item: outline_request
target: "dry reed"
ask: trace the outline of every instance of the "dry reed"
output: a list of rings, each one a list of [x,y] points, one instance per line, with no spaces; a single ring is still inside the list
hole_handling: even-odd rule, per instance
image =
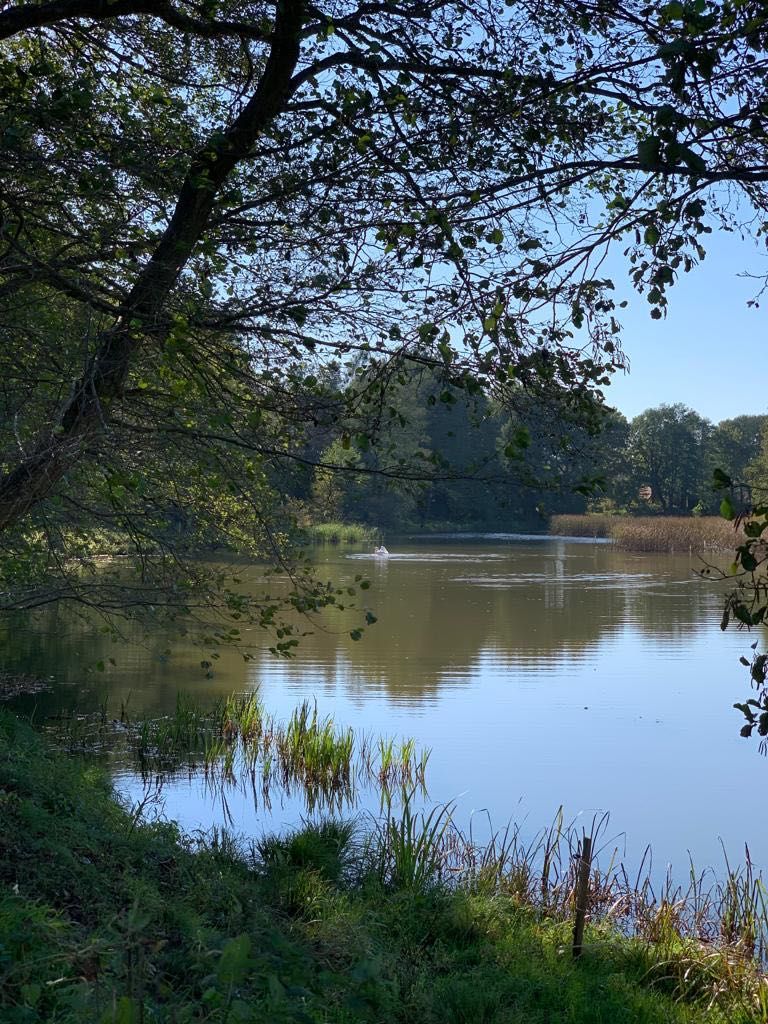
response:
[[[552,516],[549,521],[549,533],[558,536],[605,538],[610,536],[612,527],[619,517],[605,514],[579,515],[562,514]]]
[[[735,528],[734,524],[720,517],[647,516],[639,517],[600,515],[561,515],[550,518],[550,533],[560,536],[603,537],[612,539],[616,546],[622,550],[639,552],[694,553],[733,550],[743,539],[741,531]]]
[[[604,926],[607,941],[615,931],[653,947],[654,979],[672,987],[680,997],[694,997],[712,1006],[738,998],[760,1020],[768,1020],[768,899],[762,877],[755,873],[748,851],[745,864],[735,869],[726,858],[724,875],[696,871],[691,863],[686,882],[675,878],[670,871],[661,879],[656,877],[649,847],[636,870],[630,871],[621,861],[617,844],[605,840],[609,816],[596,817],[586,828],[564,822],[562,807],[551,825],[527,839],[515,823],[481,843],[455,826],[448,804],[417,816],[411,809],[409,796],[405,793],[399,818],[389,809],[385,821],[377,825],[373,844],[374,868],[383,872],[383,881],[409,886],[435,883],[513,899],[518,906],[554,920],[572,920],[575,909],[577,872],[580,845],[585,834],[591,835],[596,852],[591,865],[587,916],[593,927],[590,944],[600,943],[600,928]]]

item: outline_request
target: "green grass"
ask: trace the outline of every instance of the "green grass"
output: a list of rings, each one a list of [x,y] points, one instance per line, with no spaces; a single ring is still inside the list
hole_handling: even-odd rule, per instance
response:
[[[202,772],[211,786],[249,785],[266,797],[272,789],[303,790],[308,809],[341,808],[352,803],[357,783],[378,788],[384,798],[396,787],[419,785],[423,790],[430,751],[418,749],[413,738],[374,742],[367,736],[338,725],[331,716],[320,716],[317,705],[304,700],[294,711],[287,723],[278,722],[267,712],[257,693],[234,694],[213,704],[203,704],[187,694],[179,693],[173,714],[154,719],[131,721],[122,706],[119,719],[112,718],[105,703],[98,712],[88,715],[71,714],[58,720],[47,730],[58,746],[70,753],[95,753],[113,749],[132,757],[137,771],[147,778]]]
[[[743,535],[735,530],[733,524],[720,517],[649,516],[637,517],[599,514],[589,515],[560,515],[551,517],[549,532],[556,535],[591,537],[610,537],[619,549],[638,552],[696,553],[708,551],[733,551],[742,540]]]
[[[380,539],[380,531],[375,528],[361,524],[350,524],[338,522],[327,522],[304,527],[302,533],[307,542],[317,544],[347,544],[351,545],[378,544]]]
[[[522,901],[518,893],[481,876],[450,887],[406,859],[417,849],[435,851],[449,831],[435,818],[391,820],[381,839],[353,824],[328,821],[242,849],[223,833],[194,848],[169,822],[147,823],[114,801],[103,772],[79,758],[53,752],[31,729],[6,714],[0,714],[0,1018],[4,1024],[185,1024],[394,1022],[401,1024],[735,1024],[768,1019],[745,964],[735,964],[732,980],[703,948],[677,940],[671,911],[659,927],[661,946],[620,937],[607,923],[588,927],[585,955],[575,964],[569,955],[570,924]],[[407,875],[399,879],[388,851],[394,837]]]

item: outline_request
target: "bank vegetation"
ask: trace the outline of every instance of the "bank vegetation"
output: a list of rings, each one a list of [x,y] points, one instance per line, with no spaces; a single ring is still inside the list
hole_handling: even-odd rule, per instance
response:
[[[585,954],[576,962],[570,954],[577,835],[558,817],[551,827],[527,842],[512,828],[480,846],[454,828],[448,807],[417,814],[407,797],[377,821],[317,820],[288,835],[239,842],[223,831],[190,840],[174,824],[117,803],[104,772],[90,761],[56,752],[16,718],[3,713],[0,717],[0,1007],[8,1024],[155,1022],[411,1022],[459,1024],[467,1021],[588,1024],[601,1020],[630,1024],[734,1024],[768,1020],[768,990],[761,969],[767,929],[762,885],[749,869],[730,872],[723,884],[709,886],[693,872],[686,892],[668,884],[659,891],[613,864],[592,869]]]
[[[698,553],[716,551],[732,551],[742,540],[743,534],[733,523],[717,516],[636,516],[591,514],[587,515],[557,515],[550,518],[549,533],[559,536],[609,538],[622,550],[640,552]]]

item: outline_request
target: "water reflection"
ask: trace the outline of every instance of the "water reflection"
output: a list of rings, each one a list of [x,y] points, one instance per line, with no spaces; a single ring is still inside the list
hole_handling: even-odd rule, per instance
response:
[[[700,864],[718,859],[720,835],[738,860],[746,839],[756,860],[768,851],[766,837],[756,829],[745,778],[767,767],[740,738],[730,705],[740,697],[738,657],[749,644],[744,634],[719,632],[722,590],[694,575],[700,564],[694,556],[627,555],[608,545],[558,540],[512,543],[505,537],[489,544],[465,544],[452,539],[398,545],[388,560],[334,550],[320,555],[322,574],[348,584],[363,570],[372,584],[362,595],[380,620],[356,643],[349,635],[361,612],[349,609],[322,621],[289,662],[274,660],[264,649],[248,664],[236,651],[223,650],[210,680],[199,666],[206,653],[180,637],[163,633],[131,646],[114,644],[98,622],[55,607],[3,627],[3,668],[56,678],[61,684],[53,693],[36,695],[24,705],[42,717],[64,707],[93,707],[106,697],[114,709],[127,700],[132,716],[169,714],[181,689],[206,699],[259,686],[268,709],[284,719],[304,697],[317,697],[322,712],[359,729],[414,737],[433,752],[428,788],[436,799],[458,799],[461,814],[486,806],[498,825],[514,814],[527,815],[533,832],[563,803],[575,814],[586,808],[612,810],[616,829],[684,864],[690,848]],[[195,784],[178,781],[164,791],[168,810],[190,828],[219,819]],[[233,793],[228,810],[244,830],[297,819],[303,811],[289,799],[270,811]],[[117,663],[98,674],[94,663],[111,658]],[[121,785],[133,793],[133,776],[123,775]],[[259,571],[249,571],[254,587]]]
[[[348,633],[359,621],[359,610],[350,609],[324,618],[304,641],[292,663],[277,662],[263,649],[249,667],[235,650],[221,650],[213,681],[205,680],[200,664],[207,654],[170,632],[144,637],[128,633],[133,644],[114,643],[95,616],[76,614],[62,606],[51,606],[33,618],[25,617],[5,626],[2,638],[4,668],[54,678],[92,696],[106,692],[133,701],[134,710],[165,710],[180,688],[216,693],[247,688],[262,674],[290,679],[311,675],[320,689],[335,687],[342,678],[351,689],[375,690],[410,703],[434,699],[441,686],[471,675],[478,661],[491,656],[509,668],[588,657],[598,643],[629,628],[652,643],[681,642],[711,628],[711,617],[722,599],[716,587],[695,577],[697,559],[625,555],[603,544],[577,545],[558,538],[549,543],[523,544],[488,551],[468,546],[452,550],[405,549],[385,560],[336,552],[321,566],[343,583],[349,583],[363,564],[371,579],[370,602],[379,620],[358,643]],[[95,664],[117,662],[105,674],[97,673]],[[255,585],[257,569],[249,572]]]

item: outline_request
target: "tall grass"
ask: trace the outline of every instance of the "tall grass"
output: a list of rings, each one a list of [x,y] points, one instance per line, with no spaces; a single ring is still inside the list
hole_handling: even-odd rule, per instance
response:
[[[610,821],[606,814],[587,826],[599,854],[592,861],[588,902],[593,946],[617,931],[653,950],[655,979],[671,988],[678,997],[702,999],[708,1006],[736,996],[762,1021],[768,1021],[768,895],[749,858],[737,869],[726,860],[723,876],[690,868],[687,882],[674,881],[670,871],[660,881],[654,880],[649,849],[634,873],[623,864],[613,843],[603,841]],[[527,839],[514,823],[480,843],[455,825],[450,804],[416,814],[411,794],[405,794],[398,814],[389,807],[385,818],[378,823],[363,858],[362,874],[374,868],[382,883],[396,889],[425,891],[440,885],[484,897],[509,898],[521,909],[555,921],[572,921],[575,910],[577,869],[584,828],[564,821],[561,807],[552,824]]]
[[[304,527],[302,531],[303,535],[309,543],[320,544],[371,544],[378,543],[381,534],[378,529],[361,524],[349,524],[338,522],[327,522]]]
[[[618,518],[610,534],[617,546],[623,550],[643,552],[700,552],[733,550],[741,541],[741,534],[735,530],[733,524],[720,517],[672,517]]]
[[[550,533],[561,536],[604,537],[612,539],[617,547],[623,550],[641,552],[695,553],[711,551],[732,550],[741,542],[742,536],[728,521],[716,516],[702,517],[647,516],[638,517],[600,515],[558,515],[551,518],[549,527]]]
[[[378,787],[385,799],[394,786],[414,785],[423,788],[430,751],[418,749],[413,739],[377,741],[336,724],[332,716],[320,716],[316,703],[303,701],[283,724],[268,713],[257,693],[233,694],[207,707],[188,695],[178,694],[174,713],[157,718],[131,721],[124,706],[118,719],[110,717],[105,703],[94,715],[71,713],[56,720],[50,730],[58,744],[70,752],[98,752],[117,748],[133,758],[138,770],[147,779],[157,780],[181,772],[191,775],[202,772],[209,787],[222,791],[231,784],[247,785],[267,803],[272,789],[279,786],[287,793],[302,791],[309,811],[323,808],[341,810],[354,804],[357,785]]]
[[[561,536],[584,537],[594,537],[605,538],[611,536],[611,531],[616,521],[620,517],[604,514],[580,515],[561,514],[551,516],[548,530],[550,534]]]
[[[757,881],[742,874],[721,887],[725,911],[712,941],[690,932],[687,922],[706,919],[717,897],[698,876],[692,879],[693,897],[662,887],[654,900],[646,887],[636,894],[606,845],[608,868],[592,871],[592,923],[587,927],[585,953],[576,965],[567,954],[573,847],[581,835],[558,815],[550,828],[526,843],[512,826],[486,844],[460,836],[446,808],[418,814],[410,805],[381,826],[369,844],[362,842],[360,823],[321,820],[245,848],[222,830],[191,843],[171,821],[144,819],[114,801],[105,773],[81,760],[55,754],[28,727],[0,712],[0,1019],[10,1022],[73,1024],[204,1021],[214,1024],[254,1021],[345,1023],[382,1020],[396,1024],[508,1024],[567,1021],[571,1024],[748,1024],[768,1020],[765,980],[750,950],[764,929],[765,913],[752,894]],[[629,905],[636,938],[622,936]]]
[[[444,841],[452,825],[450,805],[436,806],[427,812],[417,814],[411,805],[415,791],[404,793],[399,813],[395,815],[391,800],[388,805],[386,818],[378,824],[371,849],[376,867],[382,881],[399,890],[422,891],[441,880],[443,868],[447,862],[444,853]]]
[[[587,825],[597,851],[591,870],[585,954],[576,966],[566,954],[574,903],[576,857],[584,827],[566,823],[560,810],[550,826],[527,838],[514,824],[482,841],[456,828],[449,806],[417,812],[413,788],[396,814],[391,808],[363,842],[360,823],[321,821],[244,848],[222,831],[192,844],[169,822],[144,820],[112,801],[105,775],[77,759],[54,754],[26,727],[0,713],[0,884],[0,943],[0,1002],[9,1021],[210,1020],[306,1020],[345,1024],[353,1020],[421,1021],[425,1024],[629,1021],[646,1024],[744,1024],[768,1021],[768,989],[764,973],[768,927],[765,890],[749,859],[741,869],[728,864],[723,879],[692,870],[685,882],[654,881],[649,854],[632,874],[621,863],[604,817]],[[228,720],[253,720],[254,707],[234,702]],[[299,732],[311,731],[315,710],[298,714]]]

